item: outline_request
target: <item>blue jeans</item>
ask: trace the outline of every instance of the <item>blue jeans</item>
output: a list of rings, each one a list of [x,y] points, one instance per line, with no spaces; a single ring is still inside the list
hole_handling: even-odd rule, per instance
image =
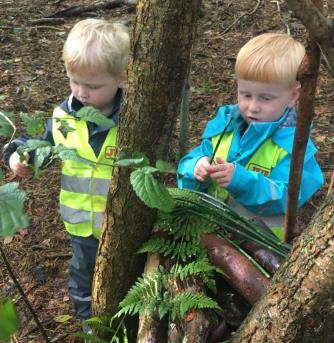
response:
[[[76,312],[82,321],[91,317],[91,301],[92,285],[95,263],[99,241],[94,236],[84,237],[75,236],[71,235],[71,241],[73,254],[70,265],[69,290],[70,297],[73,303]]]

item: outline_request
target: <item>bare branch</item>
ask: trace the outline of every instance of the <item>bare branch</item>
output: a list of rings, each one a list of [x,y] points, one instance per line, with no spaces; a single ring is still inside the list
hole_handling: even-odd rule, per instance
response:
[[[287,0],[287,4],[294,14],[303,24],[316,42],[318,43],[330,69],[329,71],[334,78],[334,31],[332,27],[316,5],[310,0]]]

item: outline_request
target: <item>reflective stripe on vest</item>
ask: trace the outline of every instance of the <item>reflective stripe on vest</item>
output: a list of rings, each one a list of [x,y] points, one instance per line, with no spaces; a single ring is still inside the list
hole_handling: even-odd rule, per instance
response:
[[[60,200],[60,211],[66,230],[73,235],[86,237],[92,234],[98,238],[102,227],[107,198],[112,175],[112,164],[116,149],[117,128],[110,129],[98,157],[96,157],[92,148],[89,144],[89,134],[87,126],[84,121],[79,120],[63,111],[59,107],[54,110],[54,117],[65,121],[74,131],[67,133],[66,138],[59,129],[61,125],[60,121],[54,121],[53,128],[53,137],[56,144],[62,144],[67,147],[71,147],[75,148],[80,157],[87,159],[91,162],[96,163],[94,168],[86,164],[75,161],[69,160],[62,161],[62,170]]]

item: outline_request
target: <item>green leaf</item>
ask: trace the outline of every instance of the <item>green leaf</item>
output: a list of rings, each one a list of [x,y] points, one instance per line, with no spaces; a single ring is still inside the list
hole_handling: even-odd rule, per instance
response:
[[[161,160],[157,160],[156,163],[156,168],[157,168],[159,172],[168,173],[176,173],[176,168],[171,164],[167,162]]]
[[[38,148],[35,153],[34,164],[35,173],[36,171],[42,166],[45,160],[45,159],[49,157],[51,153],[51,149],[53,149],[49,146],[45,146],[45,147]]]
[[[54,321],[58,322],[59,323],[64,323],[68,321],[73,319],[74,318],[70,315],[59,315],[55,317],[54,316]]]
[[[10,338],[18,329],[19,325],[19,321],[14,304],[10,301],[5,302],[1,300],[0,301],[0,319],[1,317],[0,324],[0,342],[9,342]]]
[[[137,159],[123,159],[117,160],[114,164],[115,166],[124,167],[134,167],[141,166],[144,160],[144,158],[141,158]]]
[[[89,160],[83,158],[79,156],[76,149],[74,148],[69,148],[62,145],[57,145],[54,150],[54,152],[58,154],[59,158],[64,161],[66,160],[70,160],[78,162],[83,164],[88,165],[93,168],[95,168],[95,163]]]
[[[26,131],[29,136],[34,137],[35,137],[43,133],[44,129],[44,116],[45,116],[44,112],[42,112],[36,111],[34,114],[20,113],[21,120],[22,120],[26,127]]]
[[[125,150],[120,151],[120,152],[116,161],[117,162],[121,160],[142,160],[142,162],[137,164],[135,167],[142,167],[149,166],[150,163],[148,158],[144,153],[138,152],[132,152],[132,153]]]
[[[76,114],[76,118],[77,117],[85,121],[90,122],[109,128],[116,127],[115,122],[111,119],[110,119],[105,116],[98,110],[93,107],[89,106],[81,108]]]
[[[173,200],[168,191],[168,190],[153,177],[152,172],[156,171],[156,168],[150,167],[145,167],[138,170],[133,171],[130,176],[130,181],[132,185],[134,190],[139,198],[148,206],[152,208],[157,208],[163,211],[168,212],[173,208]]]
[[[0,186],[0,237],[5,237],[12,236],[20,229],[27,227],[28,223],[28,219],[23,210],[23,205],[25,193],[19,190],[18,189],[18,183],[13,182]]]
[[[9,97],[6,95],[0,95],[0,102],[2,102],[7,98]]]
[[[68,134],[69,133],[75,131],[75,129],[68,124],[67,120],[63,119],[56,118],[56,122],[60,122],[61,124],[58,128],[58,129],[62,134],[66,139]],[[75,120],[74,118],[71,120]]]
[[[14,114],[10,112],[6,112],[2,110],[0,110],[0,136],[9,137],[13,136],[14,128],[10,123],[10,120],[13,124],[14,122]]]
[[[4,175],[1,169],[0,170],[0,180],[1,182],[4,178]]]
[[[52,146],[50,142],[37,139],[30,139],[26,141],[25,144],[17,148],[17,152],[21,155],[22,153],[22,156],[24,152],[28,152],[36,150],[39,148],[49,147],[53,147]]]

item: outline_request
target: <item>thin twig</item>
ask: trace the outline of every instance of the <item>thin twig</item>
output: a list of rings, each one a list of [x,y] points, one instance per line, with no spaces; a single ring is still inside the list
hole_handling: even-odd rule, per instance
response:
[[[244,17],[248,15],[250,15],[254,14],[261,4],[262,2],[262,0],[258,0],[256,6],[250,12],[244,13],[244,14],[240,16],[232,22],[232,23],[220,34],[223,35],[226,33],[235,25]]]
[[[43,18],[33,19],[28,21],[28,23],[32,25],[41,24],[46,24],[50,23],[55,24],[63,24],[65,22],[64,18],[53,18],[45,17]]]
[[[34,319],[45,341],[45,342],[50,343],[50,341],[42,325],[39,320],[38,316],[37,315],[33,309],[25,293],[17,279],[14,274],[10,264],[6,256],[5,252],[0,243],[0,252],[2,256],[5,265],[14,283],[26,304]]]
[[[334,184],[334,171],[333,169],[332,174],[330,184],[328,189],[327,196],[332,192],[333,192]]]

